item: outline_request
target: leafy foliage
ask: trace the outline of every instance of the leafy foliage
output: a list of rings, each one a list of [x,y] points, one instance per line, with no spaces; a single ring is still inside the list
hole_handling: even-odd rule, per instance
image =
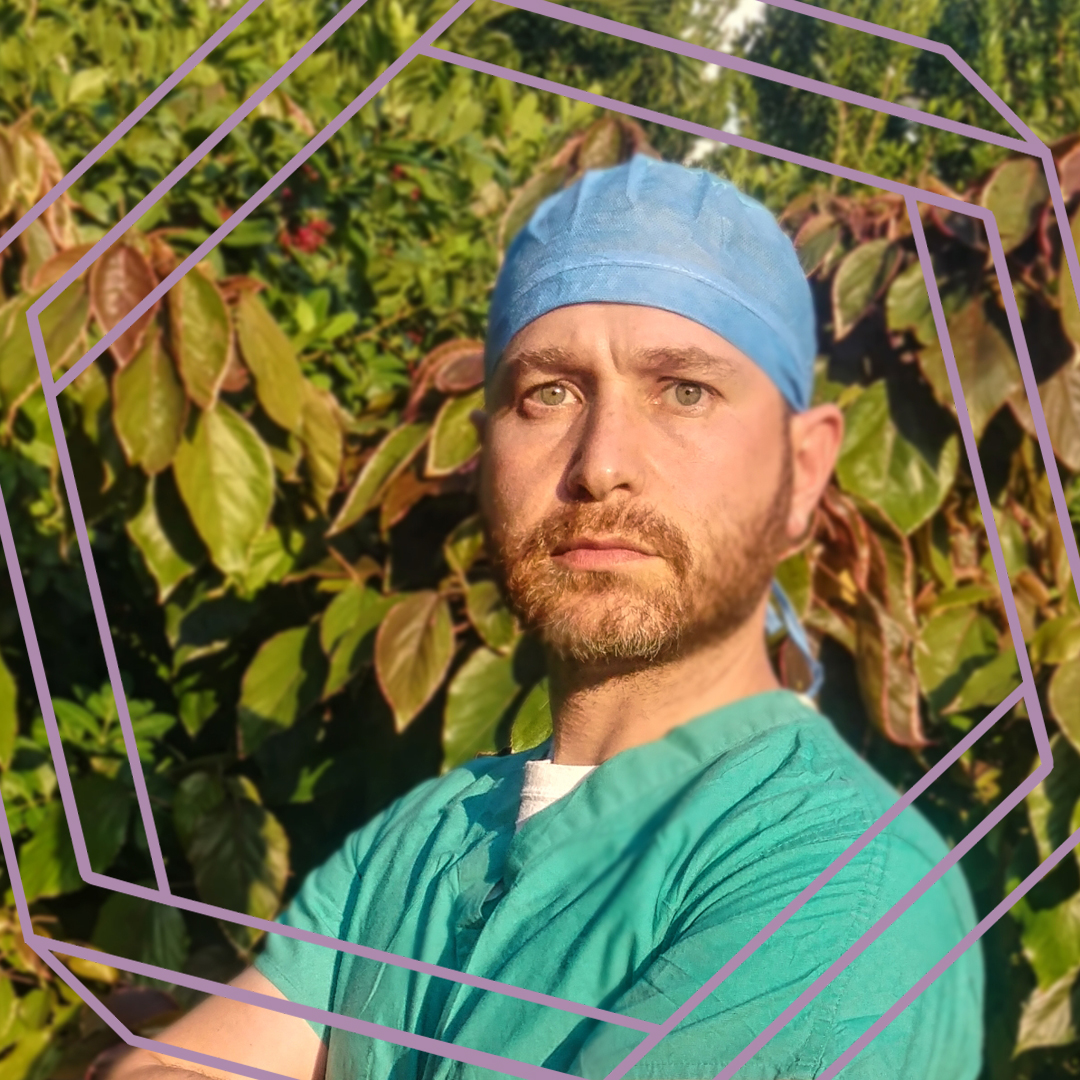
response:
[[[178,893],[268,918],[343,836],[416,782],[482,754],[537,745],[551,729],[543,662],[501,602],[485,558],[473,492],[486,299],[502,249],[541,199],[590,168],[642,152],[681,157],[689,139],[422,59],[365,108],[65,390],[58,402],[171,883]],[[839,403],[848,423],[842,457],[805,545],[780,574],[828,669],[822,707],[879,770],[908,787],[1020,681],[945,367],[901,200],[819,188],[780,166],[745,178],[769,189],[813,282],[823,329],[815,398]],[[130,207],[190,153],[330,14],[330,7],[268,2],[9,248],[0,262],[0,474],[94,868],[140,883],[153,876],[24,313]],[[964,863],[983,913],[1067,836],[1080,809],[1080,614],[984,238],[964,219],[927,210],[925,224],[1029,655],[1054,733],[1055,773]],[[44,313],[42,327],[53,372],[63,373],[449,5],[372,0]],[[16,220],[227,16],[203,3],[155,8],[104,1],[91,7],[0,5],[0,230]],[[259,947],[257,933],[81,886],[11,595],[0,604],[0,782],[38,932],[209,977],[229,978]],[[794,124],[845,153],[910,172],[925,167],[998,215],[1069,503],[1080,518],[1080,318],[1039,182],[1025,160],[955,156],[947,139],[909,151],[884,129],[745,97],[733,99],[756,124]],[[988,1077],[1050,1077],[1080,1061],[1070,1006],[1080,965],[1080,870],[1068,859],[991,934]],[[688,64],[492,5],[477,4],[443,42],[456,50],[716,123],[728,99]],[[0,1076],[16,1080],[79,1075],[113,1037],[87,1020],[74,996],[20,942],[9,887],[0,916]],[[1035,766],[1030,728],[1019,705],[920,802],[953,841],[980,822]],[[142,1032],[192,1002],[101,963],[67,961]],[[588,4],[590,11],[713,44],[720,4]],[[854,87],[877,92],[895,57],[844,53],[825,29],[817,48]],[[775,10],[753,48],[804,64],[806,47]],[[1075,138],[1055,147],[1076,234],[1080,229]],[[798,655],[783,638],[772,643],[784,682],[803,686]],[[894,68],[892,85],[937,86],[917,64]],[[1008,93],[1044,92],[1016,70]],[[917,14],[931,28],[949,12],[932,3]],[[1080,127],[1062,105],[1057,135]]]

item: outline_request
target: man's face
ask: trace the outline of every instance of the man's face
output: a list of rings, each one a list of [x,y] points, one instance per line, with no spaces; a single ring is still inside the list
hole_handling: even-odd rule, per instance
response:
[[[592,303],[559,308],[530,323],[512,340],[489,385],[480,488],[489,548],[509,605],[557,656],[581,663],[649,664],[687,654],[696,647],[728,637],[759,611],[777,563],[801,525],[792,512],[792,460],[787,408],[775,385],[752,361],[715,333],[682,316],[642,306]]]

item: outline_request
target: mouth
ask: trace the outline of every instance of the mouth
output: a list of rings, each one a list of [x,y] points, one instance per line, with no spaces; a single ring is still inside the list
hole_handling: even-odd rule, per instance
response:
[[[603,569],[613,566],[650,560],[657,557],[655,551],[640,543],[623,537],[578,537],[555,546],[551,557],[560,564],[577,569]]]

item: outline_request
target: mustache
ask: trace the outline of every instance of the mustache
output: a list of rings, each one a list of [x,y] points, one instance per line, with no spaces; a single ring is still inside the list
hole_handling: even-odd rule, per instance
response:
[[[621,506],[578,503],[560,506],[524,535],[508,539],[507,554],[512,562],[535,562],[551,554],[555,548],[585,536],[599,534],[615,535],[640,544],[669,562],[679,577],[686,576],[693,564],[693,554],[691,544],[683,531],[651,508],[630,504]]]

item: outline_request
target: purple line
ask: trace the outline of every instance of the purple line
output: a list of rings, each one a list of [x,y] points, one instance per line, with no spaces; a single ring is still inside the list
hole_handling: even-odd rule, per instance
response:
[[[765,4],[852,29],[899,43],[928,51],[946,58],[972,85],[989,104],[1021,134],[1026,141],[1034,143],[1041,142],[1022,121],[951,46],[850,16],[794,0],[760,0]]]
[[[382,950],[337,939],[173,894],[167,894],[95,872],[85,871],[79,866],[86,883],[149,901],[312,944],[377,962],[399,967],[535,1004],[643,1032],[653,1031],[658,1026],[651,1022],[540,992],[518,987],[492,979],[421,961]],[[4,810],[0,824],[0,837],[5,843],[5,858],[23,925],[31,925],[25,904],[20,872],[11,842],[3,799],[0,794],[0,810]],[[57,769],[62,798],[73,798],[67,769]],[[10,528],[0,528],[9,567],[14,566],[9,549]],[[59,761],[64,751],[53,743],[54,733],[50,733],[50,746]],[[81,832],[81,823],[76,812],[71,818]],[[51,703],[46,686],[42,699]],[[6,514],[0,522],[0,527],[7,523]],[[0,512],[4,509],[0,498]]]
[[[35,935],[36,944],[46,950],[107,964],[144,976],[185,986],[203,992],[306,1020],[311,1020],[353,1033],[465,1062],[529,1080],[581,1080],[573,1074],[520,1062],[514,1059],[470,1048],[463,1048],[444,1040],[418,1035],[385,1025],[359,1019],[178,972],[72,944],[62,943]]]
[[[107,333],[55,383],[57,395],[65,388],[159,299],[255,209],[285,180],[295,172],[371,99],[385,87],[431,41],[438,38],[475,0],[457,0],[456,4],[381,74],[250,197],[238,209]],[[84,263],[81,259],[53,288],[56,296]],[[53,297],[47,293],[27,311],[36,318]],[[158,198],[172,186],[171,174],[144,201]],[[367,0],[353,0],[335,19],[339,19],[348,10],[360,7]],[[39,369],[44,370],[42,356],[38,356]],[[91,261],[95,249],[83,258]],[[234,122],[235,114],[223,127]]]
[[[726,52],[697,45],[610,19],[586,13],[546,0],[496,0],[501,4],[652,47],[800,89],[823,97],[874,110],[965,137],[976,138],[1023,154],[1037,154],[1042,144],[1028,140],[1016,139],[975,126],[888,101],[742,58]]]
[[[419,40],[395,63],[402,67],[417,52],[422,52],[426,55],[448,60],[470,68],[537,88],[561,93],[565,96],[618,111],[641,118],[661,123],[673,128],[734,145],[756,152],[769,154],[774,157],[824,171],[833,175],[841,176],[906,195],[910,207],[914,201],[913,197],[917,194],[920,200],[983,219],[987,224],[988,232],[991,237],[991,248],[996,259],[1000,257],[998,269],[999,279],[1003,273],[1007,284],[1007,270],[1004,266],[1003,255],[995,224],[991,215],[981,208],[973,207],[965,203],[928,193],[908,185],[873,177],[863,172],[822,162],[808,156],[779,150],[766,144],[706,128],[701,125],[691,124],[661,114],[616,102],[597,95],[593,95],[530,76],[524,76],[496,66],[474,61],[425,46],[425,41],[433,32],[438,33],[438,23]],[[198,260],[205,251],[209,250],[237,224],[257,205],[272,186],[287,176],[327,138],[337,130],[339,118],[342,122],[349,117],[343,113],[305,148],[292,162],[293,169],[282,170],[275,179],[262,189],[239,211],[232,216],[227,224],[220,229],[211,237],[172,275],[159,288],[131,312],[125,318],[118,326],[113,328],[109,335],[95,346],[97,351],[92,350],[78,362],[78,370],[72,369],[57,383],[51,394],[46,395],[50,402],[50,413],[58,443],[63,441],[62,427],[57,434],[58,417],[55,411],[55,396],[82,370],[118,337],[169,288],[172,282],[179,279],[191,264]],[[764,0],[775,6],[854,28],[864,30],[878,36],[929,49],[950,59],[958,69],[977,86],[1002,114],[1013,118],[1011,122],[1023,132],[1028,143],[1033,144],[1038,142],[1025,125],[1023,125],[985,85],[955,53],[952,49],[934,42],[927,42],[923,39],[878,27],[846,16],[842,16],[790,0]],[[949,862],[949,858],[958,859],[962,853],[961,848],[969,847],[981,838],[981,834],[995,822],[991,818],[1003,816],[1018,798],[1022,798],[1029,786],[1052,768],[1052,758],[1046,754],[1046,763],[1006,800],[982,826],[975,830],[957,847],[949,857],[924,879],[922,884],[908,894],[909,898],[920,889],[928,888],[947,868],[944,864]],[[981,465],[977,464],[977,447],[972,466],[973,473],[977,473],[977,487],[979,488],[980,504],[983,508],[994,561],[998,572],[1000,585],[1004,568],[999,543],[992,513],[987,521],[985,514],[986,506],[984,482],[979,486],[982,480]],[[42,298],[30,310],[35,317],[31,330],[39,329],[34,339],[35,351],[38,355],[39,368],[42,368],[42,358],[44,351],[39,328],[36,326],[37,318],[44,307],[49,302],[85,267],[75,266],[65,277],[53,287],[53,291]],[[1044,147],[1042,151],[1035,151],[1043,158],[1044,167],[1047,171],[1059,226],[1061,228],[1064,212],[1059,191],[1056,184],[1056,177],[1050,178],[1050,154]],[[1045,723],[1038,707],[1037,699],[1031,692],[1034,702],[1034,708],[1028,707],[1037,742],[1042,735],[1042,744],[1046,744]],[[140,890],[123,882],[115,882],[104,875],[90,874],[86,880],[94,879],[92,883],[106,882],[117,887],[122,891],[132,895],[140,895],[150,890]],[[1024,683],[1019,691],[1015,691],[1008,701],[1012,701],[1022,693],[1031,693],[1030,666],[1027,662],[1026,652],[1022,659],[1018,648],[1018,660],[1025,675]],[[1080,273],[1076,273],[1076,254],[1069,239],[1067,227],[1062,229],[1063,240],[1069,265],[1074,268],[1074,276],[1080,286]],[[1005,589],[1002,585],[1003,597],[1015,643],[1018,639],[1015,607],[1010,590],[1007,601],[1004,595]],[[1025,387],[1028,383],[1029,365],[1026,348],[1021,333],[1017,338],[1017,350],[1025,380]],[[1080,561],[1077,557],[1075,541],[1070,530],[1063,530],[1070,559],[1070,564],[1074,569],[1074,579],[1080,578],[1075,572],[1076,566]],[[1041,437],[1045,432],[1045,425],[1036,389],[1036,400],[1031,403],[1037,429]],[[1055,502],[1060,517],[1062,516],[1061,505],[1064,499],[1059,500],[1060,480],[1056,474],[1056,462],[1054,470],[1047,468],[1048,474],[1053,472],[1052,485],[1056,482],[1056,488],[1054,488]],[[951,381],[955,373],[946,331],[942,342]],[[464,10],[472,0],[463,0],[439,22],[446,22],[448,26],[459,14],[459,9]],[[190,1060],[227,1066],[231,1064],[195,1054],[189,1056],[186,1052],[176,1056],[182,1056]],[[906,909],[905,904],[915,901],[906,899],[897,905],[889,915],[879,922],[878,927],[887,920],[896,918]],[[1010,323],[1013,324],[1013,315],[1015,311],[1015,301],[1010,288],[1003,290],[1010,317]],[[179,902],[180,897],[172,900],[174,906],[206,911],[213,910],[209,905],[195,905],[190,902]],[[961,415],[961,426],[965,433],[969,433],[970,423],[965,407],[957,410]],[[5,550],[10,536],[10,527],[5,514],[2,522],[4,534]],[[5,851],[11,846],[6,818],[0,831],[6,835]],[[69,818],[69,828],[71,824],[71,807],[64,797],[63,785],[61,785],[61,796],[64,801],[65,811]],[[411,966],[407,959],[398,957],[387,961],[402,966]],[[237,918],[237,913],[223,912],[224,917],[234,919],[239,922],[250,922],[245,918]],[[475,1061],[473,1063],[484,1064],[471,1057],[463,1055],[474,1053],[463,1051],[459,1060]],[[1040,436],[1040,446],[1046,458],[1046,447],[1049,443],[1048,436],[1044,441]],[[360,106],[358,98],[345,112],[356,111]],[[42,667],[40,681],[35,669],[35,678],[40,687],[44,681],[44,672]],[[247,1075],[269,1076],[274,1074],[253,1073],[245,1069],[240,1069]],[[283,932],[278,924],[269,924],[273,928],[271,932]],[[82,840],[81,827],[78,827],[77,812],[75,818],[80,843]],[[99,605],[100,595],[92,596],[96,610]],[[981,137],[990,141],[995,141],[991,133],[985,133]],[[50,747],[54,747],[53,736],[56,731],[49,731]],[[134,1038],[130,1033],[122,1034],[126,1041],[132,1042]],[[384,80],[389,81],[397,71],[389,71],[383,74],[389,77]],[[25,901],[20,908],[20,918],[25,918]],[[347,948],[340,949],[346,943],[336,943],[340,951],[353,951]],[[126,718],[122,718],[122,723],[125,727],[125,738],[128,734]],[[998,708],[1003,712],[1010,706],[1006,702]],[[936,297],[936,282],[931,289],[932,298]],[[86,256],[87,264],[96,256],[92,253]],[[868,935],[863,936],[863,949],[870,942],[866,940]],[[368,89],[373,93],[380,89],[374,85]],[[109,237],[99,241],[99,245],[108,243]],[[118,702],[122,697],[122,687],[119,687]],[[965,444],[971,452],[969,441],[965,437]],[[12,575],[16,573],[17,564],[13,564]],[[1054,462],[1051,446],[1049,461]],[[21,893],[21,882],[19,882],[16,891]],[[43,704],[43,715],[48,711],[51,715],[51,708],[47,711]],[[51,717],[52,726],[55,730],[55,718]],[[136,1045],[142,1045],[145,1040],[137,1040]],[[29,608],[24,614],[29,621]],[[77,829],[72,829],[73,842]],[[132,214],[140,213],[141,205]],[[784,78],[777,79],[795,85]],[[31,634],[28,638],[28,649],[30,648]],[[868,934],[877,936],[872,929]],[[44,370],[48,368],[46,356]],[[85,845],[83,845],[83,855],[85,860]],[[35,658],[31,655],[32,668]],[[778,1022],[782,1026],[783,1018],[781,1017]],[[40,666],[40,658],[38,654],[37,662]],[[49,728],[49,717],[45,725]],[[153,194],[145,201],[151,201]],[[39,353],[38,347],[39,343],[42,347]],[[958,400],[962,403],[962,393]],[[1033,375],[1030,381],[1034,386]],[[33,641],[36,650],[36,637]],[[423,968],[431,965],[418,965]],[[1007,574],[1003,580],[1008,581]],[[1015,324],[1018,326],[1018,315]],[[80,535],[80,546],[83,539]],[[848,100],[841,96],[840,100]],[[67,472],[64,480],[68,480]],[[20,619],[24,613],[20,611]],[[67,771],[58,769],[58,774],[62,771]],[[24,925],[30,925],[27,920]],[[311,935],[312,940],[317,936]],[[973,133],[979,129],[972,129]],[[526,7],[525,3],[519,6]],[[935,318],[938,313],[935,309]],[[619,34],[616,36],[629,36]],[[883,106],[878,104],[878,109]],[[86,992],[83,987],[81,992]],[[1016,331],[1014,325],[1014,336]],[[60,760],[62,759],[62,748]],[[921,221],[919,225],[921,231]]]
[[[32,674],[52,756],[60,795],[73,845],[77,866],[83,879],[92,873],[68,768],[53,709],[51,695],[34,625],[5,500],[0,490],[0,534],[16,607],[24,637]],[[4,843],[5,858],[23,925],[30,927],[29,915],[24,915],[25,901],[19,902],[23,896],[19,872],[12,847],[9,853],[10,836],[5,813],[0,830],[0,838]],[[0,794],[0,807],[4,801]]]
[[[30,307],[27,316],[64,481],[114,695],[159,890],[167,894],[170,890],[126,703],[106,611],[57,404],[56,397],[68,383],[133,322],[258,205],[276,185],[298,167],[410,61],[415,50],[437,35],[474,1],[460,0],[439,20],[289,162],[184,261],[70,370],[54,388],[44,375],[49,369],[39,318],[40,309],[48,300],[48,293]],[[77,857],[87,858],[81,828],[71,831]],[[357,9],[367,0],[353,0],[335,19]],[[56,285],[63,286],[78,273],[78,263]],[[123,891],[127,883],[116,881],[113,886]],[[44,716],[48,731],[55,718]],[[302,48],[293,59],[304,53]]]
[[[1046,735],[1046,728],[1022,636],[997,529],[987,526],[987,535],[1009,624],[1021,670],[1026,703],[1042,764],[1008,797],[997,806],[885,915],[800,995],[716,1076],[715,1080],[728,1080],[883,933],[980,839],[1003,819],[1012,808],[1053,769],[1053,758]],[[984,522],[994,522],[992,508],[956,364],[942,304],[916,201],[910,196],[906,199],[908,213],[953,394],[957,404],[957,413]],[[995,220],[991,217],[986,226],[998,271],[1009,283]],[[1021,326],[1013,326],[1018,354],[1024,341]],[[1030,362],[1025,349],[1020,367],[1030,369]]]
[[[1016,789],[975,829],[954,847],[946,857],[867,931],[835,962],[802,993],[716,1076],[714,1080],[729,1080],[792,1019],[815,998],[920,898],[923,894],[1003,817],[1024,799],[1029,792],[1053,769],[1052,760],[1039,767]]]
[[[249,0],[234,15],[149,95],[91,151],[21,218],[0,236],[0,253],[4,250],[58,198],[129,131],[252,13],[262,4],[265,0]]]
[[[158,890],[164,894],[172,893],[140,759],[138,745],[131,722],[114,644],[71,461],[55,394],[43,385],[43,393],[53,432],[56,452],[68,499],[71,519],[76,534],[111,687],[125,745],[127,757]],[[80,872],[85,880],[90,864],[80,826],[78,837],[72,829],[72,842]],[[38,318],[29,319],[31,340],[39,359],[47,354]],[[51,745],[62,746],[50,700],[50,709],[41,711]],[[60,791],[71,784],[65,767]],[[61,781],[59,767],[56,778]]]
[[[874,1038],[878,1035],[973,944],[1068,854],[1074,850],[1080,842],[1079,828],[1014,889],[924,976],[891,1007],[862,1035],[830,1065],[819,1080],[831,1080]]]
[[[151,208],[211,150],[219,143],[367,1],[350,1],[227,119],[142,199],[28,309],[27,316],[32,325],[37,322],[42,312],[104,252]],[[134,319],[120,323],[123,328],[118,333],[115,327],[104,339],[105,345],[92,352],[95,357],[112,343]],[[197,65],[193,55],[177,71],[184,76]],[[43,383],[52,381],[46,375],[39,355],[38,360]],[[136,308],[136,318],[151,305]]]
[[[424,55],[545,92],[557,94],[607,110],[669,127],[702,138],[724,143],[876,188],[902,195],[914,194],[922,201],[938,207],[984,220],[991,216],[990,211],[962,200],[927,191],[903,182],[876,176],[869,173],[694,122],[668,116],[662,113],[492,63],[465,56],[440,47],[431,46],[419,49]]]
[[[255,1068],[211,1055],[198,1053],[137,1035],[124,1025],[108,1010],[97,996],[68,968],[55,958],[48,946],[50,940],[34,936],[34,942],[28,941],[28,945],[43,962],[64,982],[77,992],[80,997],[103,1022],[128,1045],[159,1053],[162,1046],[167,1046],[170,1055],[201,1065],[219,1068],[228,1073],[234,1073],[250,1077],[254,1080],[295,1080],[282,1074]]]
[[[1023,687],[1017,687],[930,770],[909,789],[871,826],[775,916],[714,975],[665,1020],[657,1033],[644,1040],[606,1075],[604,1080],[617,1080],[653,1049],[691,1012],[740,967],[820,890],[942,775],[1010,710],[1023,694]]]

